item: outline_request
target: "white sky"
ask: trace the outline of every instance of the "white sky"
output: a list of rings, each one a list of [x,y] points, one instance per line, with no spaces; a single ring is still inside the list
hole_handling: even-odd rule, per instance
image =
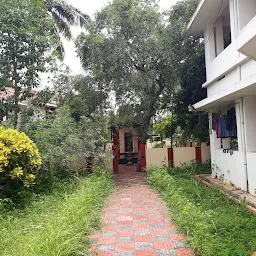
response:
[[[78,74],[82,72],[82,68],[80,62],[80,61],[76,55],[74,42],[68,42],[64,39],[65,52],[65,56],[64,63],[69,66],[71,70],[74,74]],[[68,0],[69,3],[78,8],[82,11],[87,14],[92,15],[97,11],[102,9],[109,1],[107,0]],[[165,10],[171,9],[169,8],[179,0],[159,0],[159,4],[161,8],[161,9]],[[80,34],[81,30],[81,29],[76,27],[72,29],[72,31],[74,38]]]

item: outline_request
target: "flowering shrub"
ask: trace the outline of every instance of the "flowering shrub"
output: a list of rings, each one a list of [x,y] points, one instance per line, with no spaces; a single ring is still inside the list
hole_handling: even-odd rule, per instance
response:
[[[18,131],[11,129],[6,129],[0,126],[0,193],[5,195],[9,193],[13,194],[13,192],[21,191],[24,187],[27,188],[34,185],[36,176],[41,164],[41,161],[38,150],[36,146],[25,133],[19,133]]]

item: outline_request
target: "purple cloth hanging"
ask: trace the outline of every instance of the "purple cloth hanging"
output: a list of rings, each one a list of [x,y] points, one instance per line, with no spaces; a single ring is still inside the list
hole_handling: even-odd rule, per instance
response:
[[[229,137],[229,133],[226,128],[226,117],[227,119],[226,115],[221,115],[219,119],[218,134],[218,138],[227,138]]]

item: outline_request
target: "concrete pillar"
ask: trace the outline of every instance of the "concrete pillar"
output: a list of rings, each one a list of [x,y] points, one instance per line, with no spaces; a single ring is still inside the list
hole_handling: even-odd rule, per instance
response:
[[[224,49],[224,39],[223,22],[223,18],[221,17],[219,17],[215,24],[215,32],[216,40],[215,38],[216,43],[216,47],[217,55],[219,55]]]
[[[208,66],[216,57],[215,46],[214,31],[214,27],[213,25],[209,25],[206,29],[204,33],[205,49],[205,54],[206,68],[206,70]]]

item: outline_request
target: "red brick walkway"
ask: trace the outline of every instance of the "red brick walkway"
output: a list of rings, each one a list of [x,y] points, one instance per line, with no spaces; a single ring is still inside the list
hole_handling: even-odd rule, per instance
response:
[[[101,232],[91,236],[94,246],[92,247],[95,252],[91,251],[91,255],[106,256],[160,256],[164,255],[179,256],[190,256],[194,255],[185,242],[186,236],[178,231],[175,224],[172,222],[171,218],[167,213],[167,209],[164,203],[160,198],[157,193],[148,187],[145,180],[144,173],[135,173],[135,166],[126,166],[122,166],[119,174],[116,174],[114,178],[116,187],[115,193],[110,198],[106,205],[102,218],[102,228]]]

